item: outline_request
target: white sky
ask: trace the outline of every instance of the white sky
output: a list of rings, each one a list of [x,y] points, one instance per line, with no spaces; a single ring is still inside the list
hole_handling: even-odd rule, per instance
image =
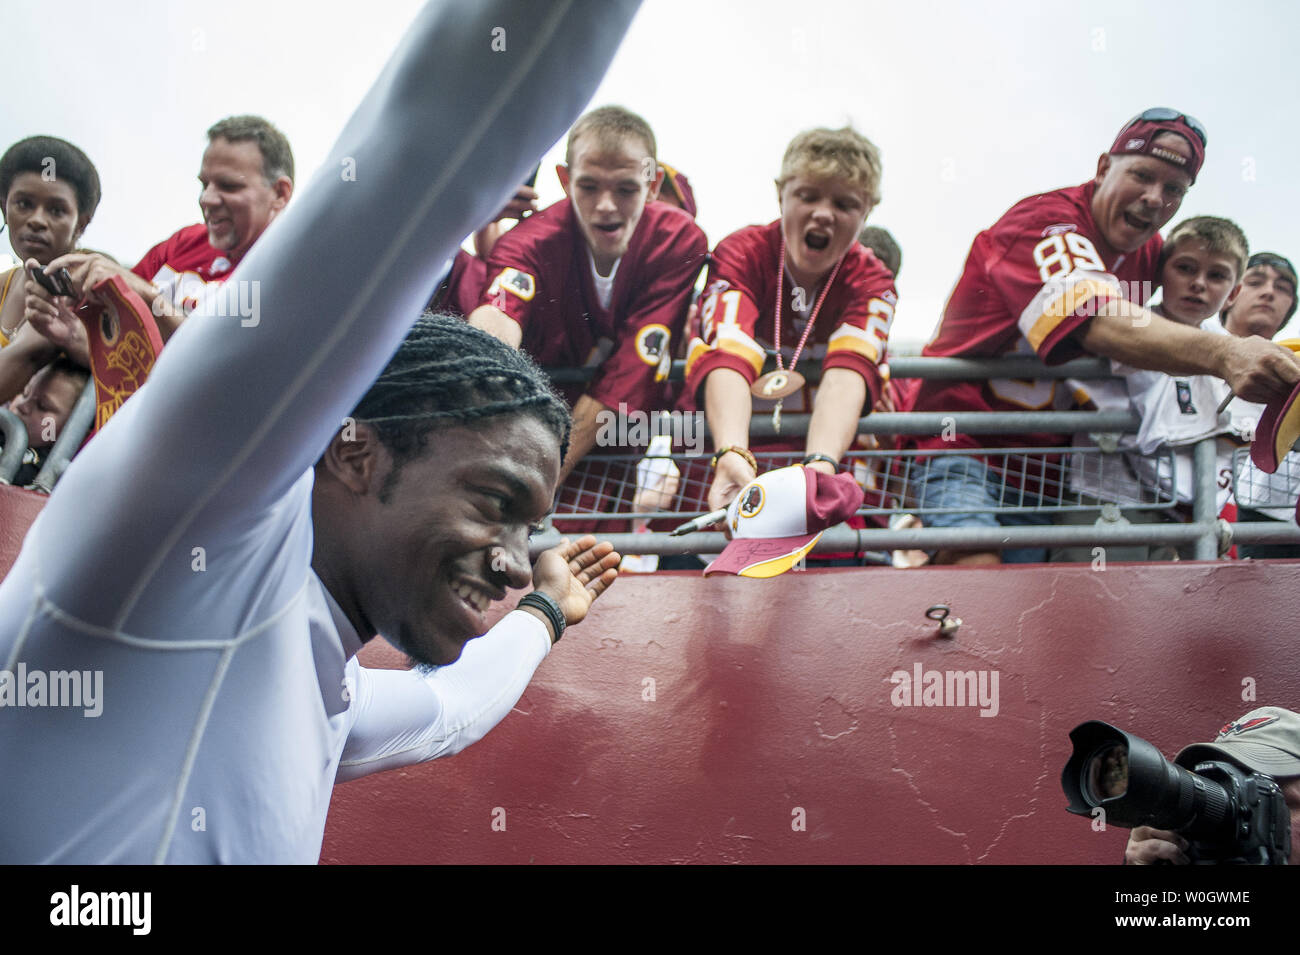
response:
[[[1244,227],[1253,249],[1300,255],[1293,223],[1300,185],[1282,174],[1297,158],[1296,107],[1300,76],[1292,62],[1300,24],[1300,5],[1252,0],[1233,3],[1099,0],[1071,5],[1008,0],[892,2],[814,0],[646,0],[592,105],[620,103],[644,115],[656,130],[661,158],[685,171],[692,183],[711,245],[743,225],[776,218],[774,179],[787,140],[805,127],[851,123],[882,148],[884,199],[868,221],[890,228],[904,249],[894,341],[919,343],[930,335],[974,236],[1022,196],[1085,181],[1123,122],[1146,106],[1169,105],[1197,116],[1210,131],[1206,165],[1175,220],[1198,214],[1226,215]],[[179,227],[199,220],[196,175],[208,125],[227,114],[263,114],[286,131],[294,150],[300,187],[307,182],[419,6],[418,0],[382,0],[346,5],[279,0],[209,2],[141,0],[120,4],[72,0],[14,6],[4,13],[5,53],[0,68],[0,148],[30,134],[58,135],[82,146],[99,168],[105,196],[83,242],[130,263]],[[562,149],[548,153],[538,185],[544,204],[562,195],[552,168]]]

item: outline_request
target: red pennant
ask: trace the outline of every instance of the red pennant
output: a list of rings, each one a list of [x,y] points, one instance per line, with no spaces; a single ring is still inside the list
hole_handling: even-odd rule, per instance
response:
[[[163,346],[155,321],[147,305],[120,276],[112,276],[93,287],[98,299],[79,308],[78,313],[86,327],[97,402],[94,431],[100,430],[118,409],[146,380]]]

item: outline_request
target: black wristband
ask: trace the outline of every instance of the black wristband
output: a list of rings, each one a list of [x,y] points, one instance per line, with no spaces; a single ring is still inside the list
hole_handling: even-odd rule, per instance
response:
[[[542,612],[550,622],[554,633],[552,645],[558,642],[566,626],[566,620],[557,602],[549,596],[534,590],[523,597],[517,605],[517,609],[529,606]]]
[[[805,466],[820,461],[830,464],[837,472],[839,469],[839,462],[827,455],[818,453],[810,453],[805,456],[801,463]]]

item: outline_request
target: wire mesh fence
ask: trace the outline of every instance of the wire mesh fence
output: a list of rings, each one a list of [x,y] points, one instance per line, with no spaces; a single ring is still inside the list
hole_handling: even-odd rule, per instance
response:
[[[1283,459],[1275,473],[1269,474],[1256,467],[1251,460],[1249,447],[1234,450],[1232,458],[1232,487],[1234,498],[1239,506],[1259,510],[1274,508],[1293,509],[1300,495],[1300,454],[1290,453]]]
[[[1175,507],[1173,453],[1168,451],[1145,458],[1139,474],[1123,453],[1108,452],[1096,447],[1053,447],[1034,449],[984,449],[976,456],[968,449],[912,451],[856,450],[847,453],[840,467],[854,475],[865,494],[859,516],[887,517],[894,514],[987,513],[1001,514],[1094,511],[1108,503],[1157,509]],[[636,454],[592,454],[578,464],[556,497],[553,520],[586,521],[687,519],[709,512],[707,497],[713,474],[708,453],[648,457]],[[951,456],[972,457],[993,494],[986,505],[944,506],[926,491],[925,472],[938,459]],[[760,472],[799,463],[802,451],[755,452]]]

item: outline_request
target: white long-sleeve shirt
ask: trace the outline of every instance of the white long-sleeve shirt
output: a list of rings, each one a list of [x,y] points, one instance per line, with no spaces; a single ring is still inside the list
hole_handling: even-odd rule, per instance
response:
[[[99,716],[80,706],[0,705],[0,862],[316,862],[333,782],[451,752],[477,738],[508,712],[550,645],[541,622],[518,612],[466,647],[461,662],[431,674],[362,670],[353,658],[360,641],[312,569],[311,467],[406,334],[459,240],[489,219],[588,102],[635,10],[635,1],[571,0],[543,3],[479,0],[428,4],[339,138],[321,171],[250,251],[233,275],[176,333],[143,388],[74,461],[29,533],[18,561],[0,588],[0,667],[29,704],[35,697],[15,674],[102,673]],[[261,306],[251,318],[240,307],[241,293]]]

